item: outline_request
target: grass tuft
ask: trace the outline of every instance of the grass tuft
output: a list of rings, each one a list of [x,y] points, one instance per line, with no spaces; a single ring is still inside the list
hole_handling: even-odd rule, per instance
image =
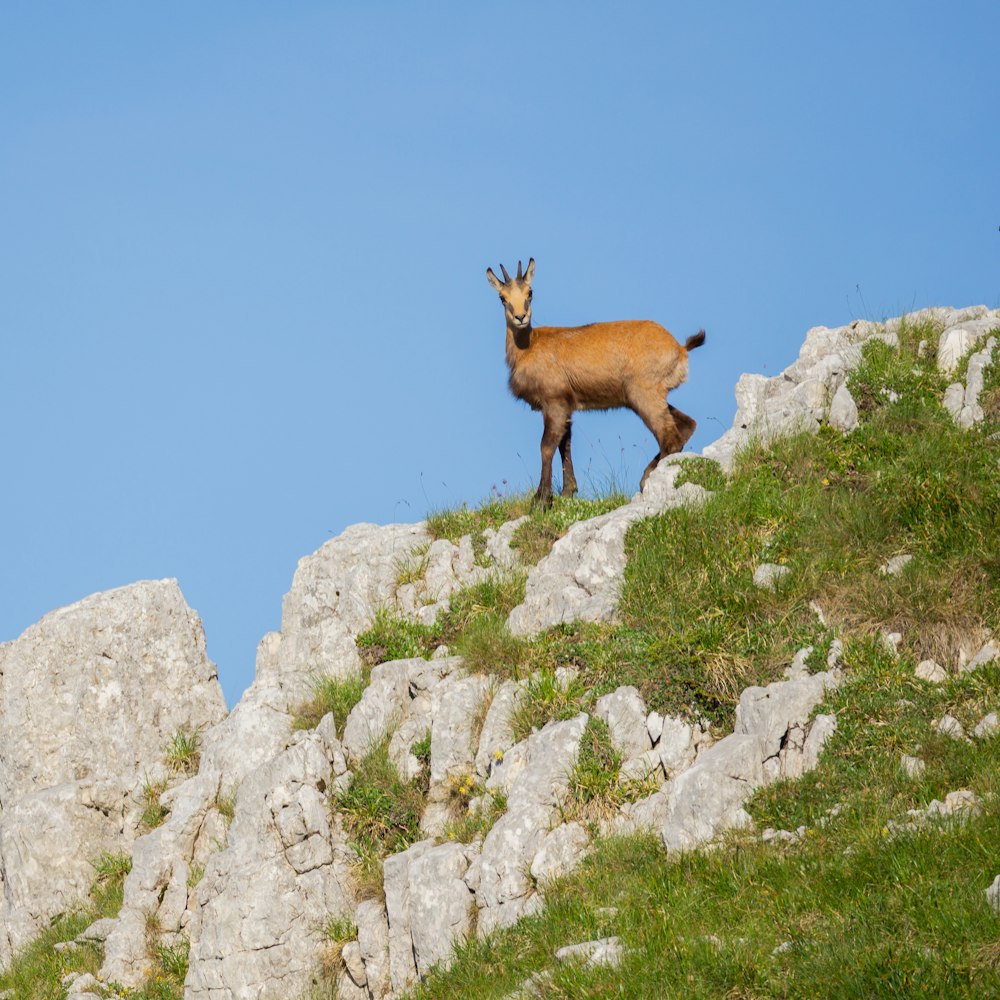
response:
[[[293,712],[292,728],[296,730],[314,729],[327,714],[332,713],[337,734],[341,735],[348,715],[361,698],[370,681],[370,669],[366,666],[358,671],[342,676],[324,674],[314,677],[311,682],[313,693],[312,699],[296,707]]]

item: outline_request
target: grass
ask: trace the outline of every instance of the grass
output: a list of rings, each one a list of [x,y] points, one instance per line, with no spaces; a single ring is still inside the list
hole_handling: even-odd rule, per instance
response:
[[[570,719],[579,714],[590,702],[589,693],[577,677],[559,678],[554,671],[543,669],[529,677],[511,715],[510,726],[516,743],[525,739],[550,721]]]
[[[311,680],[313,695],[311,699],[295,708],[293,712],[293,730],[313,730],[327,714],[332,713],[338,738],[342,733],[348,716],[361,697],[368,685],[370,677],[370,668],[366,665],[357,671],[343,676],[324,674],[318,675]]]
[[[620,753],[613,747],[607,724],[592,715],[588,720],[576,761],[570,775],[570,796],[562,811],[563,821],[577,820],[588,824],[595,835],[600,821],[611,818],[622,804],[651,794],[659,788],[662,777],[643,780],[623,780],[620,771],[623,761]]]
[[[403,782],[388,754],[388,739],[372,749],[356,766],[353,779],[348,789],[332,797],[330,806],[340,814],[358,857],[356,871],[359,893],[362,897],[380,894],[382,887],[382,860],[388,855],[402,851],[421,838],[419,823],[423,808],[423,793],[419,782]]]
[[[532,507],[525,522],[518,526],[511,537],[511,545],[525,564],[534,565],[549,553],[554,543],[565,534],[574,523],[610,512],[628,502],[629,498],[622,493],[615,492],[593,499],[574,497],[556,497],[551,508]]]
[[[143,810],[140,818],[143,830],[147,831],[158,827],[170,812],[160,803],[160,797],[167,787],[168,783],[166,779],[154,781],[146,774],[141,792],[142,796]]]
[[[357,645],[370,664],[399,659],[430,656],[440,645],[448,645],[453,652],[465,655],[475,641],[474,634],[484,630],[495,631],[502,626],[510,612],[524,597],[525,575],[519,572],[491,574],[480,582],[463,589],[452,596],[449,607],[433,625],[423,625],[381,608],[377,613],[372,627],[357,637]]]
[[[164,750],[165,763],[171,771],[177,774],[191,775],[197,772],[200,761],[200,734],[196,732],[190,732],[182,727],[175,731]]]
[[[808,831],[797,844],[763,843],[752,830],[731,834],[714,851],[668,859],[655,837],[599,839],[584,865],[546,891],[546,910],[505,931],[460,945],[451,971],[436,971],[415,991],[414,997],[505,997],[536,972],[552,973],[537,989],[541,997],[606,997],[686,996],[755,998],[1000,995],[1000,919],[988,910],[983,891],[996,874],[996,844],[1000,842],[1000,738],[959,743],[934,731],[933,722],[948,712],[970,730],[1000,700],[1000,666],[960,676],[955,665],[987,637],[1000,635],[1000,363],[987,369],[982,403],[988,419],[972,431],[959,430],[939,403],[947,381],[934,368],[936,329],[904,322],[898,349],[871,342],[849,380],[863,423],[848,437],[826,430],[748,448],[726,477],[712,461],[686,460],[680,480],[700,483],[714,495],[698,509],[675,509],[634,525],[625,540],[628,560],[616,623],[560,625],[530,640],[509,635],[504,621],[524,593],[524,574],[495,575],[457,594],[435,626],[415,625],[383,611],[359,642],[371,662],[430,654],[443,644],[465,657],[468,668],[526,682],[511,726],[520,740],[550,720],[573,716],[622,683],[638,686],[649,708],[730,727],[738,694],[746,685],[776,679],[799,647],[813,645],[809,669],[821,669],[834,635],[844,642],[845,681],[818,710],[835,713],[839,724],[815,772],[761,789],[747,805],[756,826]],[[357,853],[360,896],[381,892],[383,858],[417,841],[427,775],[401,782],[383,743],[358,763],[351,788],[332,798]],[[625,801],[653,789],[620,780],[621,762],[602,723],[590,719],[571,778],[564,816],[594,825]],[[588,508],[558,499],[549,513],[497,496],[479,509],[444,512],[430,519],[438,538],[471,534],[481,556],[485,530],[527,513],[516,540],[527,562]],[[58,997],[56,974],[96,961],[89,948],[56,956],[50,948],[102,910],[119,907],[125,859],[100,859],[92,899],[32,946],[45,991],[13,979],[22,957],[0,982],[20,997]],[[507,805],[469,778],[452,790],[456,815],[444,835],[464,843],[484,834]],[[962,787],[974,790],[983,810],[965,823],[936,821],[900,834],[890,824]],[[340,725],[365,687],[361,677],[317,682],[314,701],[300,710],[299,727],[312,727],[330,710]],[[616,970],[553,963],[556,947],[611,934],[619,935],[628,949]],[[156,953],[157,978],[135,997],[176,997],[184,954]],[[792,570],[775,592],[758,589],[751,578],[761,562],[779,562]],[[933,657],[951,672],[948,682],[935,687],[913,678],[914,666]],[[882,575],[880,565],[901,552],[914,557],[899,576]],[[921,757],[927,770],[911,779],[898,764],[901,753]],[[898,656],[889,653],[879,633],[902,633]],[[346,924],[327,933],[334,947],[354,933]],[[412,748],[427,765],[429,736]],[[150,788],[150,809],[158,808],[159,790]]]
[[[463,806],[455,817],[444,826],[444,840],[470,843],[477,838],[484,838],[495,823],[507,810],[507,797],[502,791],[485,792],[473,782],[467,793],[462,794]],[[472,792],[478,793],[473,798]]]
[[[68,951],[56,952],[53,947],[58,943],[71,941],[98,918],[117,915],[122,903],[123,883],[131,868],[131,859],[123,853],[102,852],[93,862],[94,875],[89,898],[72,911],[58,917],[26,948],[16,954],[9,968],[0,975],[0,991],[11,990],[11,995],[22,1000],[60,1000],[64,995],[61,979],[72,972],[96,974],[101,964],[101,951],[96,945],[87,944]]]
[[[533,494],[527,493],[506,497],[495,494],[479,507],[472,510],[464,505],[460,508],[432,513],[427,519],[428,529],[435,538],[445,538],[456,543],[465,535],[471,535],[474,550],[481,564],[486,542],[484,530],[497,528],[522,516],[528,519],[515,530],[510,543],[525,564],[532,565],[548,554],[553,544],[576,522],[603,514],[628,502],[629,498],[616,489],[606,494],[593,498],[571,497],[554,497],[551,508],[543,508],[534,502]]]

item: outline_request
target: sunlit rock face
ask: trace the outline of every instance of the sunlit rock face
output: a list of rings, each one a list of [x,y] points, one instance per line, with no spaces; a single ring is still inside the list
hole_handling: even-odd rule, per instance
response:
[[[161,763],[165,745],[179,729],[194,732],[219,722],[226,711],[214,664],[207,658],[203,628],[197,614],[188,607],[175,580],[145,581],[93,596],[47,615],[15,640],[0,647],[0,877],[3,892],[0,908],[0,964],[4,964],[52,918],[84,898],[95,874],[89,861],[102,852],[128,849],[137,833],[139,811],[134,793],[145,771]]]

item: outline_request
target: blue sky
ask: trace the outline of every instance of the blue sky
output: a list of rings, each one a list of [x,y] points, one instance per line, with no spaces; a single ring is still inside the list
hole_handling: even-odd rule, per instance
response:
[[[699,421],[694,447],[713,441],[734,416],[733,386],[741,371],[775,373],[793,360],[808,326],[890,316],[931,304],[1000,304],[1000,81],[996,68],[998,3],[684,3],[95,3],[9,3],[0,14],[0,390],[4,482],[0,490],[0,641],[11,639],[50,609],[137,579],[177,576],[188,602],[200,612],[230,705],[252,679],[256,641],[278,624],[297,560],[354,521],[420,520],[428,510],[536,483],[541,419],[507,395],[502,313],[484,268],[535,256],[535,322],[546,326],[625,318],[655,318],[682,338],[705,326],[708,344],[692,356],[690,381],[670,398]],[[637,417],[628,412],[579,416],[573,429],[577,476],[592,489],[613,480],[632,491],[655,446]]]

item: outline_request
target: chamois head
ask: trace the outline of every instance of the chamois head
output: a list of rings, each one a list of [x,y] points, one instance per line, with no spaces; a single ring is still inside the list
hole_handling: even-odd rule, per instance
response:
[[[507,325],[513,330],[527,330],[531,324],[531,283],[534,273],[535,261],[531,258],[523,275],[521,262],[519,260],[516,277],[511,278],[504,266],[499,265],[505,280],[498,279],[490,267],[486,272],[487,278],[492,287],[498,292],[506,314]]]

